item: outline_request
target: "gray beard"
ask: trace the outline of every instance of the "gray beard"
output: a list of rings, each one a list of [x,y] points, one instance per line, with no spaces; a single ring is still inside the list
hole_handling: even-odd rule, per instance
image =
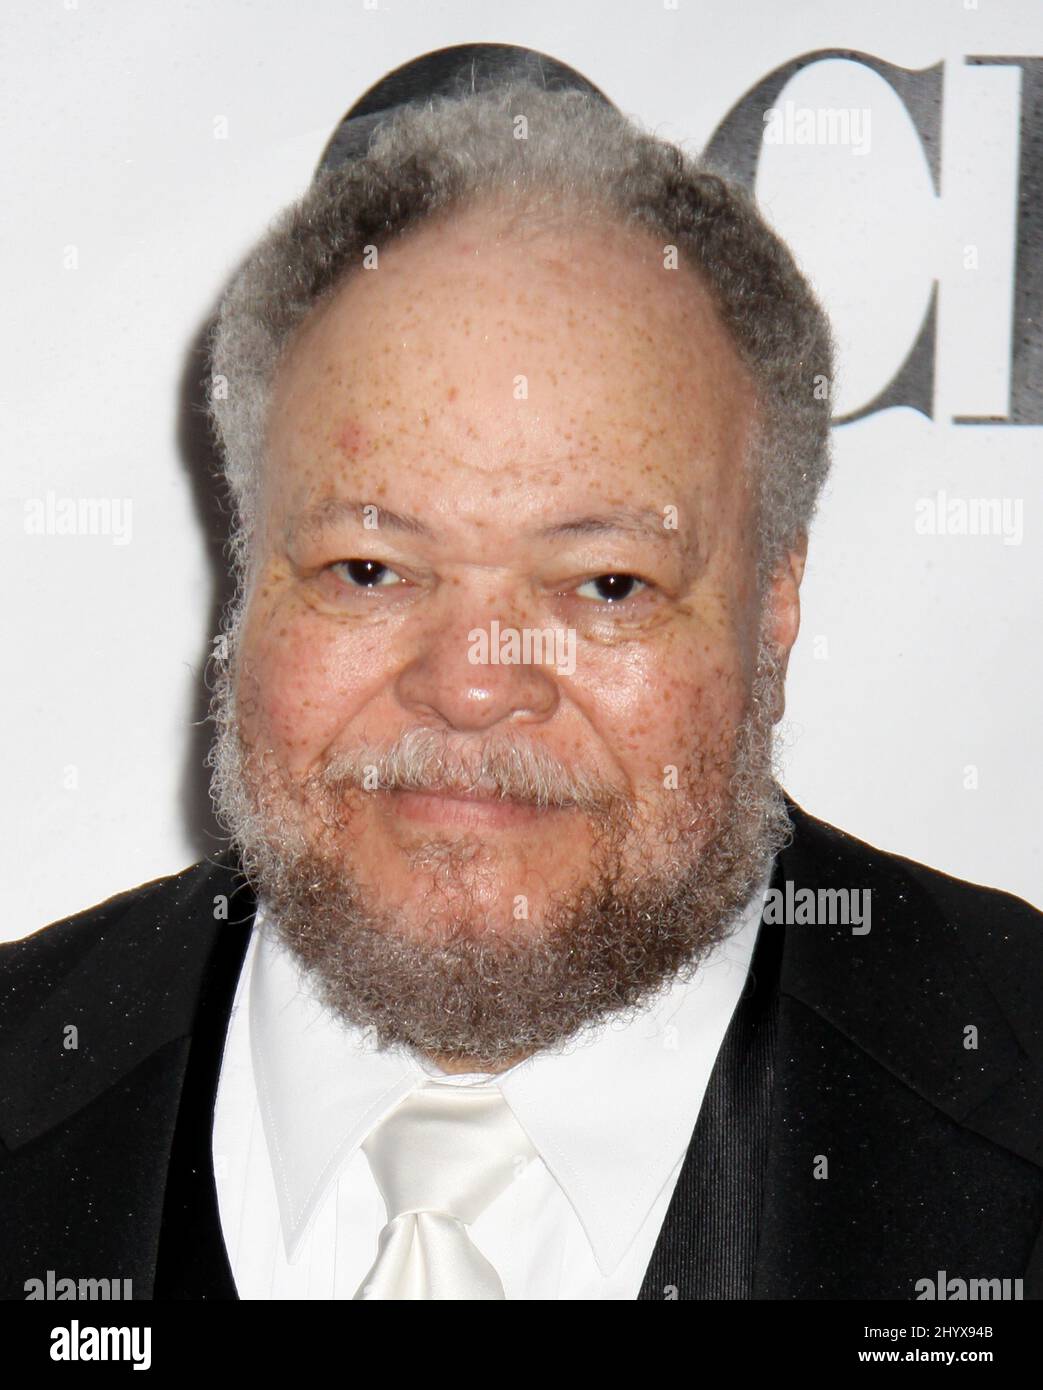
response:
[[[782,792],[773,775],[772,695],[782,678],[774,652],[762,641],[748,712],[737,730],[726,763],[708,747],[693,748],[690,767],[716,772],[726,792],[703,802],[677,791],[678,807],[668,824],[658,824],[640,862],[657,864],[656,870],[624,876],[622,854],[632,827],[631,808],[610,797],[580,799],[590,783],[570,782],[595,834],[592,867],[584,882],[554,895],[536,931],[454,930],[433,898],[428,930],[406,936],[344,864],[345,789],[358,786],[359,758],[292,785],[280,769],[266,766],[245,747],[235,719],[233,666],[219,671],[211,710],[217,729],[210,760],[214,804],[270,921],[325,1005],[343,1021],[369,1031],[381,1047],[404,1045],[427,1056],[471,1064],[474,1070],[497,1071],[524,1056],[574,1040],[609,1016],[630,1014],[675,980],[692,976],[708,952],[731,933],[791,832]],[[412,863],[436,874],[466,908],[460,869],[485,853],[479,838],[434,841],[418,850]],[[506,796],[554,805],[545,782],[517,774],[517,762],[482,763]],[[424,785],[433,762],[413,782],[393,759],[391,786]]]

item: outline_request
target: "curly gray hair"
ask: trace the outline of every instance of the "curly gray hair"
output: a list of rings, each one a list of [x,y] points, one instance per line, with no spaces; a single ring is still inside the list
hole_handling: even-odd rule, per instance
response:
[[[829,465],[834,346],[827,317],[787,247],[767,225],[749,194],[718,171],[647,132],[597,96],[580,90],[551,90],[520,80],[400,107],[376,130],[365,153],[319,175],[303,196],[280,215],[243,263],[224,296],[210,342],[210,413],[234,510],[231,554],[242,597],[256,524],[269,398],[277,367],[307,315],[334,294],[361,263],[366,246],[384,244],[433,216],[501,195],[525,217],[599,217],[650,230],[700,274],[754,383],[755,407],[747,467],[757,501],[758,563],[762,584],[788,549],[806,533]]]

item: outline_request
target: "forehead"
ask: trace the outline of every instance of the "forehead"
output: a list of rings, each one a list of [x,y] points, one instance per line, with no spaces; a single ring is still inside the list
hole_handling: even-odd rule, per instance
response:
[[[565,491],[601,488],[607,500],[633,500],[634,492],[674,495],[691,483],[721,487],[735,477],[745,444],[753,400],[751,384],[701,278],[645,230],[570,219],[522,220],[496,204],[427,223],[380,251],[376,270],[358,270],[305,322],[284,358],[274,385],[269,434],[269,493],[299,502],[349,482],[374,487],[433,480],[441,488],[472,489],[506,476],[515,487],[552,481]]]

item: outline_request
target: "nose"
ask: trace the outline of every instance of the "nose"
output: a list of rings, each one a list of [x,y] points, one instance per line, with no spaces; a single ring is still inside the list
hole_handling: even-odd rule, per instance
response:
[[[430,633],[412,660],[400,671],[396,683],[397,700],[413,717],[425,722],[438,721],[440,725],[461,732],[484,732],[501,723],[523,724],[544,722],[552,717],[561,698],[554,668],[545,659],[555,650],[552,643],[524,638],[527,630],[498,620],[469,621],[462,610],[437,630]]]

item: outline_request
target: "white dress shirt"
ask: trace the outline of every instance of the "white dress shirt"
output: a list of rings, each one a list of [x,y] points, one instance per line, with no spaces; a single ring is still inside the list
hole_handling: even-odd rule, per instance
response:
[[[539,1155],[469,1228],[470,1237],[499,1273],[508,1300],[637,1299],[687,1150],[715,1060],[745,983],[768,883],[753,898],[731,935],[710,954],[690,982],[673,981],[634,1016],[608,1019],[578,1042],[535,1054],[497,1077],[448,1075],[407,1048],[378,1049],[366,1031],[346,1024],[321,1005],[260,904],[230,1017],[218,1087],[212,1147],[223,1237],[241,1299],[351,1299],[370,1271],[387,1216],[361,1145],[373,1128],[415,1088],[429,1080],[455,1085],[496,1083]]]

